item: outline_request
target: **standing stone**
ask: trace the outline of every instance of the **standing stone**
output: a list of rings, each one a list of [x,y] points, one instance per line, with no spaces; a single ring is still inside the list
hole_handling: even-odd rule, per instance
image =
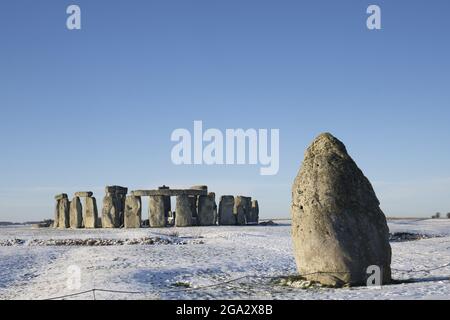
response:
[[[258,224],[259,220],[259,205],[257,200],[253,200],[252,202],[251,200],[251,206],[250,213],[247,218],[247,224]]]
[[[218,223],[218,207],[215,201],[214,202],[213,217],[214,215],[213,225],[217,225]]]
[[[59,220],[58,227],[62,229],[66,228],[70,228],[70,202],[67,197],[66,197],[59,200],[59,212],[58,217],[59,215]]]
[[[235,198],[234,209],[234,213],[236,217],[236,224],[239,225],[245,225],[246,223],[246,213],[248,209],[248,197],[238,196]]]
[[[293,184],[292,193],[293,197],[291,211],[293,220],[292,231],[294,251],[298,272],[309,280],[316,281],[329,286],[356,285],[365,285],[368,276],[366,272],[369,266],[376,265],[381,268],[383,285],[391,281],[391,249],[389,243],[389,232],[385,217],[379,206],[379,202],[369,181],[348,154],[344,144],[328,133],[319,135],[306,152],[302,166]]]
[[[59,220],[60,220],[59,216],[59,212],[60,200],[56,200],[55,210],[54,215],[54,219],[53,226],[54,228],[58,228],[59,226]]]
[[[166,226],[166,222],[165,201],[164,196],[150,196],[149,205],[149,223],[150,227],[155,228],[162,228]]]
[[[114,186],[115,190],[115,195],[117,203],[118,216],[119,218],[118,227],[120,227],[124,226],[125,203],[126,199],[126,195],[128,191],[128,188],[119,186]]]
[[[131,195],[126,197],[125,205],[124,220],[124,227],[127,228],[140,228],[141,226],[141,220],[142,208],[141,197]]]
[[[198,196],[188,196],[190,204],[190,208],[192,216],[192,224],[194,225],[198,225],[198,212],[197,208]]]
[[[234,209],[234,197],[232,196],[226,195],[221,197],[219,205],[219,214],[218,212],[219,225],[236,225],[236,215],[233,213]]]
[[[183,227],[192,226],[192,218],[191,205],[191,201],[187,195],[180,195],[176,197],[176,205],[175,226],[178,227]]]
[[[167,221],[169,217],[170,213],[172,209],[171,208],[171,197],[169,196],[163,196],[164,202],[164,209],[166,220]],[[160,190],[168,190],[171,188],[169,187],[164,185],[162,186],[157,188]]]
[[[98,210],[97,206],[96,199],[95,197],[86,197],[84,201],[83,211],[84,211],[83,215],[84,223],[85,228],[89,228],[90,229],[94,228],[101,227],[101,224],[98,224]]]
[[[198,199],[198,220],[197,222],[199,226],[205,226],[214,225],[215,223],[215,219],[214,210],[216,206],[215,201],[215,193],[210,193],[206,196],[199,196]]]
[[[119,212],[117,206],[117,199],[115,195],[111,193],[107,193],[103,199],[102,218],[102,227],[105,228],[116,228],[120,227],[120,221]]]
[[[82,228],[83,226],[83,209],[82,207],[80,198],[76,196],[77,197],[74,197],[70,204],[70,227],[73,229]]]

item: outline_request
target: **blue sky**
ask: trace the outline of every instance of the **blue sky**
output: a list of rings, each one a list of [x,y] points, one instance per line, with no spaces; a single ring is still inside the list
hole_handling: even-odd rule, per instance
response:
[[[329,131],[345,143],[351,155],[373,184],[386,214],[392,216],[428,216],[438,211],[450,212],[450,85],[449,2],[444,0],[424,1],[322,1],[226,0],[162,1],[4,0],[0,6],[0,220],[20,221],[52,217],[55,193],[93,190],[101,203],[104,185],[117,184],[133,189],[154,188],[163,183],[176,188],[205,183],[218,194],[244,194],[259,199],[262,217],[289,217],[290,188],[300,166],[306,148],[319,132]],[[177,128],[192,129],[194,120],[202,120],[205,128],[280,128],[280,171],[276,176],[259,176],[259,166],[174,166],[170,159],[172,131]],[[80,5],[82,12],[82,31],[69,31],[66,27],[66,7],[71,4]],[[382,31],[369,31],[366,27],[366,7],[377,3],[382,9]]]

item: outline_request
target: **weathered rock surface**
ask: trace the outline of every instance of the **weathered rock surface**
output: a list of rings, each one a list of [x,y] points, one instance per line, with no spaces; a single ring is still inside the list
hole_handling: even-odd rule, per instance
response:
[[[70,228],[70,202],[67,197],[62,197],[58,202],[59,204],[58,209],[59,213],[58,216],[59,220],[58,224],[58,228],[64,229],[65,228]]]
[[[207,191],[203,190],[191,189],[159,189],[157,190],[136,190],[131,192],[132,195],[139,196],[179,196],[183,195],[188,196],[194,196],[207,195]]]
[[[83,212],[84,228],[90,228],[88,229],[101,227],[101,224],[98,224],[98,210],[97,206],[96,199],[95,197],[86,197],[84,200]]]
[[[228,196],[230,195],[226,196],[222,196],[220,200],[219,207],[219,211],[218,215],[219,225],[236,225],[236,216],[233,211],[234,209],[234,196]]]
[[[348,154],[344,144],[330,134],[326,133],[317,137],[307,151],[301,168],[293,184],[291,213],[293,218],[292,231],[295,257],[299,273],[307,279],[331,286],[354,285],[366,285],[367,267],[377,265],[382,269],[382,283],[385,284],[391,281],[391,249],[389,243],[389,232],[385,217],[379,206],[379,202],[369,181]]]
[[[216,206],[215,199],[215,193],[209,193],[208,196],[199,196],[198,199],[198,217],[197,222],[199,226],[205,226],[214,225],[215,223],[215,218],[216,220],[214,209],[215,211]]]
[[[162,228],[166,226],[166,222],[165,201],[165,197],[163,196],[151,196],[149,202],[149,223],[150,227],[155,228]]]
[[[64,199],[68,199],[68,195],[64,193],[60,194],[59,194],[55,196],[55,200],[57,200],[57,201],[66,198]]]
[[[70,205],[70,227],[73,229],[82,228],[83,226],[83,211],[80,198],[78,197],[74,197],[71,202]]]
[[[89,191],[79,191],[81,192],[76,192],[74,195],[77,197],[91,197],[93,196],[93,192]]]
[[[125,205],[124,220],[124,227],[127,228],[140,228],[141,226],[142,206],[141,199],[140,197],[132,196],[131,195],[126,197]]]
[[[56,202],[54,212],[54,219],[53,226],[54,228],[58,228],[59,226],[59,219],[60,221],[59,214],[59,209],[60,203],[59,205],[59,200],[56,200]]]
[[[171,208],[171,201],[170,196],[163,196],[164,202],[164,210],[166,219],[170,218],[169,217],[169,213],[170,213],[172,209]],[[158,187],[159,190],[168,190],[171,188],[163,184],[163,186]]]
[[[175,226],[178,227],[183,227],[192,226],[192,218],[191,205],[191,201],[187,195],[180,195],[176,197],[176,205]]]
[[[120,227],[120,221],[119,212],[117,206],[117,200],[115,196],[115,194],[111,194],[109,193],[103,198],[102,219],[102,227],[105,228],[116,228]]]
[[[252,202],[251,200],[251,207],[249,211],[249,214],[246,216],[247,220],[247,224],[258,224],[259,220],[259,204],[257,200],[253,200]]]
[[[251,206],[251,198],[246,197],[242,196],[236,196],[234,206],[234,213],[236,216],[236,224],[239,225],[245,225],[246,223],[246,217],[248,212],[250,212]]]

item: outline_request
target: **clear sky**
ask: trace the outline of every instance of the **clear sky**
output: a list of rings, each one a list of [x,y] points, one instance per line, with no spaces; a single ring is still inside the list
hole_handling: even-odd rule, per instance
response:
[[[20,221],[52,217],[55,193],[94,190],[100,206],[104,186],[112,184],[127,186],[131,189],[152,188],[165,184],[174,187],[188,187],[195,184],[206,184],[218,194],[244,194],[259,199],[262,217],[289,217],[292,183],[300,166],[305,149],[319,132],[329,131],[345,143],[350,154],[373,184],[387,216],[429,216],[435,212],[450,213],[450,19],[450,2],[446,0],[421,1],[307,0],[192,0],[131,0],[71,0],[1,0],[0,9],[0,220]],[[259,176],[259,166],[175,166],[170,159],[172,131],[177,128],[192,129],[194,120],[202,120],[205,128],[280,128],[280,170],[276,176]],[[80,5],[82,12],[82,31],[69,31],[66,27],[66,7],[71,4]],[[366,28],[366,10],[369,4],[378,4],[382,11],[382,30],[370,31]]]

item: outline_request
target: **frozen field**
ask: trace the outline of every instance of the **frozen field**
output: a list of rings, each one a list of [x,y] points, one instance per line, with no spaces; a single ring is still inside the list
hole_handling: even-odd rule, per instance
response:
[[[0,228],[0,285],[0,299],[44,299],[96,289],[107,289],[121,292],[95,291],[95,299],[450,299],[450,219],[434,220],[390,220],[389,225],[391,232],[407,232],[441,236],[435,238],[406,242],[392,242],[393,258],[392,265],[394,278],[400,280],[412,279],[416,282],[385,286],[380,289],[364,288],[327,289],[323,288],[301,289],[280,286],[273,283],[270,277],[294,275],[296,271],[290,236],[290,225],[288,221],[275,226],[215,227],[121,230],[72,230],[34,229],[27,227],[12,227]],[[98,246],[61,246],[49,245],[60,239],[90,239],[128,240],[122,245]],[[69,266],[78,266],[81,271],[79,288],[70,289],[67,284]],[[94,292],[86,292],[66,299],[94,299]],[[153,244],[131,244],[142,238],[163,239]]]

